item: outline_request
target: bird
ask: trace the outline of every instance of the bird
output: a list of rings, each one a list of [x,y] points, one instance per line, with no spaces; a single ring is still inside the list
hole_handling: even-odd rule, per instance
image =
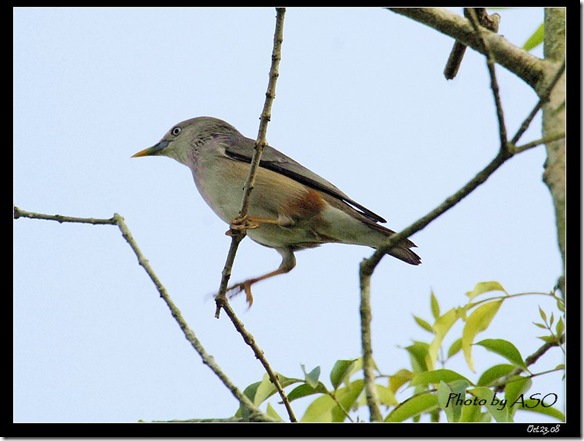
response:
[[[230,297],[244,291],[249,306],[253,304],[252,285],[260,281],[289,272],[296,266],[295,252],[329,243],[353,244],[378,248],[395,232],[382,225],[386,220],[351,198],[333,184],[278,150],[268,145],[264,147],[250,199],[248,213],[245,219],[239,218],[244,188],[257,141],[244,136],[232,125],[216,117],[200,116],[177,123],[153,146],[135,153],[132,157],[165,156],[184,164],[191,170],[196,187],[204,200],[220,219],[230,225],[229,231],[245,229],[249,237],[256,243],[276,250],[282,259],[278,269],[233,285],[227,289]],[[420,264],[422,259],[410,249],[417,246],[408,238],[386,253],[413,266]]]

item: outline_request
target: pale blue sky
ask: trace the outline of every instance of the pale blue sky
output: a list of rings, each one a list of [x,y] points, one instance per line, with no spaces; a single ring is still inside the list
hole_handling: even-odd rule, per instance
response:
[[[275,16],[273,8],[15,8],[14,17],[14,204],[28,211],[107,219],[117,212],[125,218],[132,234],[205,348],[241,390],[265,373],[226,317],[214,318],[215,304],[208,297],[217,290],[229,243],[225,227],[198,195],[188,168],[165,158],[129,159],[132,154],[157,142],[175,122],[204,114],[225,119],[249,137],[256,138],[267,83]],[[470,179],[497,153],[497,125],[484,57],[468,50],[457,79],[447,82],[441,74],[453,40],[404,17],[379,8],[290,8],[286,15],[280,74],[267,138],[271,144],[334,183],[354,199],[388,219],[388,227],[399,231],[435,207]],[[21,422],[125,422],[231,416],[238,403],[191,348],[116,227],[63,224],[22,219],[14,222],[14,421]],[[424,263],[416,268],[386,257],[372,279],[374,357],[385,374],[410,366],[405,347],[414,339],[428,341],[431,336],[413,323],[412,314],[431,320],[429,294],[433,289],[443,310],[466,303],[464,294],[480,281],[497,280],[511,293],[552,290],[562,265],[557,247],[551,198],[541,178],[546,154],[541,146],[513,159],[467,199],[413,237]],[[301,365],[322,367],[324,381],[336,360],[360,356],[358,263],[373,250],[357,246],[330,245],[298,253],[296,270],[254,287],[255,304],[248,312],[242,296],[232,304],[276,370],[290,377],[302,377]],[[552,301],[539,295],[506,302],[483,338],[510,338],[526,357],[540,347],[537,305],[549,311],[556,309]],[[530,88],[500,66],[497,70],[509,133],[514,133],[538,100]],[[280,262],[278,253],[245,239],[240,249],[231,280],[236,281],[274,269]],[[501,34],[520,47],[543,20],[542,8],[502,10]],[[565,394],[560,372],[535,379],[532,392]],[[481,371],[504,359],[475,347],[476,364]],[[551,369],[563,360],[556,349],[535,370]],[[460,353],[448,366],[474,379]],[[525,143],[541,137],[540,116],[522,139]],[[525,412],[518,421],[551,421]],[[299,417],[308,401],[296,404]]]

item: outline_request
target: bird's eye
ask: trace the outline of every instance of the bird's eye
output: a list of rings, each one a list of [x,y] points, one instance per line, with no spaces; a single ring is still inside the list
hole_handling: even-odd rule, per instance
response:
[[[177,126],[175,126],[175,127],[171,129],[171,134],[175,136],[178,136],[181,132],[181,127]]]

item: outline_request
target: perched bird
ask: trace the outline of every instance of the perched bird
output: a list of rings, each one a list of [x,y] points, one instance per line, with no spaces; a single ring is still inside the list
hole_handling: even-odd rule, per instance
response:
[[[250,307],[253,301],[251,286],[257,282],[292,270],[296,263],[294,252],[326,243],[341,243],[367,246],[376,248],[395,232],[379,224],[386,222],[383,218],[356,202],[331,183],[274,148],[266,145],[262,155],[250,201],[246,227],[248,236],[257,243],[275,249],[282,257],[281,264],[276,270],[234,285],[228,289],[236,293],[244,290]],[[187,166],[192,172],[196,186],[206,202],[219,217],[233,228],[240,228],[242,224],[233,221],[238,217],[241,206],[244,186],[249,172],[251,160],[254,153],[255,141],[245,137],[227,122],[211,117],[199,117],[183,121],[173,126],[156,145],[136,153],[132,157],[153,156],[167,156]],[[387,253],[413,266],[421,263],[420,257],[409,249],[416,245],[408,239]]]

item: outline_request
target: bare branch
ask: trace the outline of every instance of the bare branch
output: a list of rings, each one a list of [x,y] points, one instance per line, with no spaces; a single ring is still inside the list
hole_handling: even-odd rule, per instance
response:
[[[271,109],[273,101],[275,97],[275,90],[277,79],[279,75],[278,69],[281,56],[281,47],[283,40],[283,27],[285,12],[285,8],[276,8],[277,14],[273,48],[272,53],[272,61],[269,74],[269,79],[264,106],[260,119],[260,125],[254,153],[251,162],[249,173],[244,188],[244,192],[242,202],[242,207],[239,214],[239,218],[244,222],[248,212],[250,195],[253,188],[262,153],[266,143],[267,124],[271,118]],[[239,244],[246,234],[244,229],[232,229],[230,233],[232,240],[223,271],[218,295],[216,297],[216,310],[215,315],[218,319],[221,307],[228,302],[226,292],[229,279],[231,274],[231,270]]]
[[[228,303],[223,305],[223,309],[231,320],[235,328],[240,334],[247,345],[251,347],[254,354],[263,366],[282,399],[290,418],[290,421],[295,422],[297,421],[287,396],[284,391],[280,383],[277,374],[272,369],[262,350],[258,346],[255,342],[253,335],[246,330],[242,322],[238,318],[233,310]]]
[[[558,134],[552,135],[532,141],[521,146],[517,146],[513,148],[514,154],[520,153],[540,145],[549,143],[557,141],[565,138],[565,133],[563,132]]]
[[[403,8],[387,8],[391,11],[432,27],[440,32],[453,38],[465,45],[487,55],[477,40],[476,34],[472,26],[466,18],[442,8]],[[483,34],[492,51],[495,61],[522,79],[528,84],[535,89],[545,73],[547,62],[534,56],[514,45],[498,34],[488,31]]]
[[[276,82],[279,75],[278,69],[281,58],[281,48],[283,40],[283,29],[285,13],[285,8],[276,8],[277,12],[272,54],[272,61],[269,74],[269,79],[264,106],[260,119],[260,124],[254,154],[252,158],[249,173],[244,187],[244,191],[239,218],[244,224],[249,209],[250,197],[254,184],[262,153],[266,145],[267,125],[271,118],[271,110],[275,95]],[[222,274],[219,293],[216,297],[216,308],[215,317],[219,318],[221,308],[225,311],[237,330],[262,364],[282,399],[288,413],[291,422],[297,421],[288,399],[280,383],[276,373],[272,369],[252,335],[247,331],[230,306],[226,294],[227,287],[238,246],[245,236],[245,229],[239,230],[232,229],[229,233],[232,237],[232,241],[230,247]]]
[[[555,73],[552,77],[546,88],[542,91],[540,95],[540,99],[536,105],[529,114],[523,122],[515,135],[511,141],[512,144],[516,144],[520,138],[527,129],[533,120],[535,116],[538,112],[548,100],[552,91],[562,76],[565,70],[565,59],[560,65]]]
[[[565,341],[565,335],[562,335],[558,341],[548,342],[545,343],[532,354],[525,359],[525,365],[528,367],[535,363],[535,362],[549,350],[554,347],[560,347]],[[506,385],[510,378],[518,375],[522,373],[524,369],[516,368],[504,377],[495,388],[495,392],[499,392],[503,391]]]
[[[370,258],[365,259],[361,262],[360,273],[361,277],[370,277],[373,271],[382,258],[388,251],[396,246],[410,236],[426,227],[431,222],[436,218],[451,208],[459,202],[487,180],[501,165],[511,157],[512,153],[506,150],[501,150],[495,158],[482,170],[466,184],[437,207],[425,215],[400,232],[389,237],[385,244],[377,249]]]
[[[139,248],[122,216],[116,213],[109,219],[84,218],[28,212],[14,206],[14,219],[26,218],[56,221],[60,223],[66,222],[75,223],[83,223],[97,225],[116,225],[136,256],[139,263],[144,269],[154,284],[164,302],[166,303],[173,317],[178,324],[186,338],[201,358],[204,364],[208,366],[231,392],[240,403],[249,410],[252,419],[259,421],[275,421],[270,417],[264,414],[234,385],[215,362],[213,357],[207,353],[203,346],[186,322],[179,309],[172,300],[166,289]]]
[[[487,60],[487,65],[491,82],[491,87],[493,94],[496,107],[496,111],[499,128],[500,142],[500,149],[507,149],[507,132],[504,119],[504,114],[500,97],[499,88],[495,70],[495,63],[490,46],[485,37],[485,33],[480,26],[479,20],[474,9],[468,7],[468,16],[476,33],[482,49],[486,54]]]
[[[371,336],[371,319],[372,321],[370,294],[370,277],[360,277],[360,284],[361,297],[360,304],[361,332],[363,365],[364,375],[364,385],[366,400],[370,413],[370,421],[382,421],[382,416],[379,408],[380,404],[375,381],[374,365]]]

